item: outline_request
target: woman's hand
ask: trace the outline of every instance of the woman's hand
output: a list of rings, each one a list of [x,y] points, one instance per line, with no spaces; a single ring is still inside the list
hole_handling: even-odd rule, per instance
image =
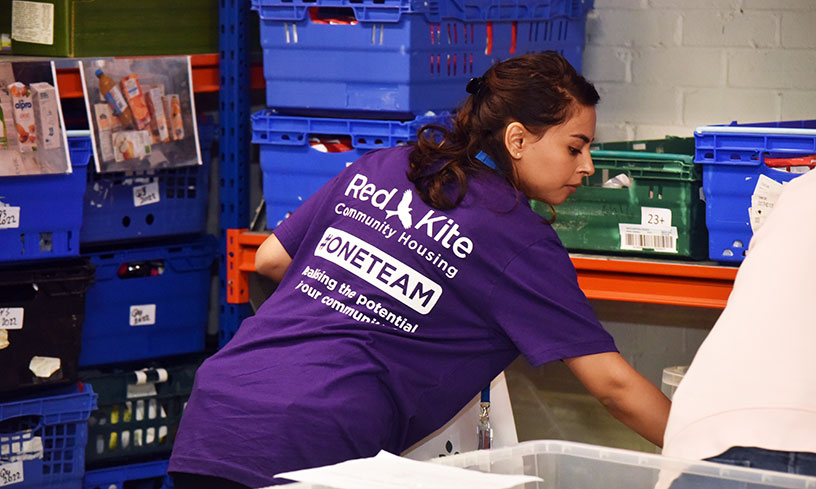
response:
[[[617,352],[608,352],[565,359],[565,363],[592,395],[598,399],[613,416],[654,444],[662,447],[664,433],[671,404],[669,400],[659,389],[640,374]]]
[[[257,272],[274,280],[279,283],[292,261],[292,259],[274,234],[271,234],[259,247],[255,256],[255,267]]]

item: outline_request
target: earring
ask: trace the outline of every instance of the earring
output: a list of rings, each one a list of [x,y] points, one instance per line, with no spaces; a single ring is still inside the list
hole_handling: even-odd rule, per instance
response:
[[[521,157],[521,153],[519,152],[515,155],[520,158]]]

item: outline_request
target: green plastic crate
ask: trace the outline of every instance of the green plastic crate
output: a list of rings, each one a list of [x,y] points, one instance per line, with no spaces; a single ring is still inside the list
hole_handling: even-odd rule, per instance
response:
[[[90,384],[98,395],[98,408],[91,413],[88,423],[88,440],[85,452],[86,467],[90,469],[142,462],[169,457],[182,414],[193,387],[195,373],[203,360],[198,355],[175,360],[172,364],[167,361],[136,371],[122,368],[80,371],[79,378],[83,383]]]
[[[553,225],[563,243],[570,251],[703,259],[707,257],[707,231],[705,225],[705,204],[701,191],[702,178],[700,168],[693,163],[694,138],[668,138],[661,140],[604,143],[592,145],[591,153],[595,167],[595,174],[584,181],[583,186],[564,203],[556,207],[556,220]],[[602,183],[624,173],[632,183],[629,187],[615,188],[604,188]],[[548,205],[536,201],[530,201],[534,210],[548,219],[552,215]]]

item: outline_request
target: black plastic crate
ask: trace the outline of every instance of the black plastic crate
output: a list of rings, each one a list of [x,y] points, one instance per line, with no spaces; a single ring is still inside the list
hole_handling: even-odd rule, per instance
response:
[[[61,383],[76,380],[81,340],[82,325],[85,313],[85,297],[94,275],[94,269],[89,260],[84,258],[76,258],[43,263],[29,262],[24,265],[7,266],[0,268],[0,346],[0,364],[2,371],[0,378],[0,391],[22,390],[43,384]],[[59,368],[49,375],[38,376],[31,369],[33,357],[59,358]]]

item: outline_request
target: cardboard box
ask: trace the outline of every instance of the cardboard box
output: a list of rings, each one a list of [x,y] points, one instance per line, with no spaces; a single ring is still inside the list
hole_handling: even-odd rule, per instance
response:
[[[176,0],[172,2],[161,0],[28,0],[12,2],[11,49],[13,54],[86,57],[101,56],[154,55],[211,53],[218,51],[219,11],[217,0]]]

